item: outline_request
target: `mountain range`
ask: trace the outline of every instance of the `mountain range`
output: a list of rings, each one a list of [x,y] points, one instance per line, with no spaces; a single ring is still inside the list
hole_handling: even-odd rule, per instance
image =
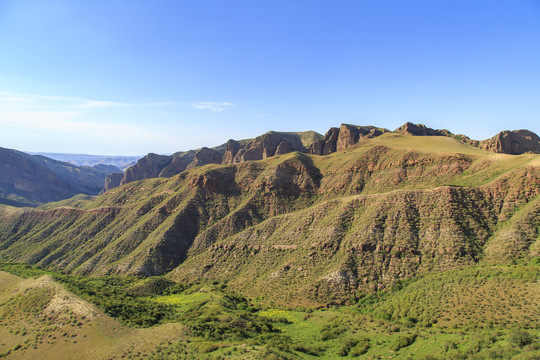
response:
[[[171,156],[147,155],[126,171],[117,187],[112,187],[98,197],[79,197],[44,205],[36,209],[3,208],[0,212],[0,260],[27,263],[80,275],[112,274],[150,276],[165,274],[176,281],[223,281],[239,293],[273,303],[312,306],[348,303],[358,293],[385,290],[397,281],[428,273],[458,268],[482,262],[502,263],[538,256],[540,251],[540,162],[538,136],[528,131],[504,132],[487,141],[474,141],[467,137],[408,123],[394,131],[373,127],[346,125],[330,129],[324,138],[314,133],[268,133],[252,140],[230,141],[222,147],[175,154]]]
[[[59,161],[41,155],[33,155],[10,149],[0,148],[0,204],[15,206],[35,206],[45,203],[69,198],[79,194],[96,195],[102,190],[106,175],[121,170],[115,166],[100,164],[93,167],[82,167]]]

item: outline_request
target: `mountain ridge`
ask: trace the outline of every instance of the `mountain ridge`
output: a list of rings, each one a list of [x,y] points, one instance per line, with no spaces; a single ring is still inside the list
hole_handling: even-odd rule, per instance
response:
[[[337,151],[341,151],[362,141],[380,136],[386,133],[392,133],[416,136],[443,136],[452,138],[469,145],[488,151],[517,155],[525,153],[540,153],[540,138],[535,134],[527,130],[503,131],[491,138],[481,141],[470,139],[467,135],[454,134],[445,129],[433,129],[421,124],[415,124],[408,122],[393,131],[369,125],[365,126],[342,124],[339,128],[335,127],[329,129],[324,137],[317,133],[310,131],[295,133],[287,133],[270,131],[253,139],[241,140],[230,140],[225,144],[215,147],[176,153],[169,157],[150,153],[144,157],[135,165],[128,169],[122,180],[118,182],[119,174],[111,175],[104,192],[114,187],[134,181],[155,177],[168,177],[173,176],[191,167],[205,165],[210,163],[223,164],[230,164],[254,160],[259,160],[278,155],[298,151],[316,155],[327,155]]]
[[[58,203],[44,210],[15,209],[0,211],[0,259],[25,262],[79,274],[127,274],[151,276],[170,272],[169,277],[184,281],[226,281],[234,291],[282,304],[295,303],[310,306],[346,302],[357,291],[371,292],[387,288],[398,279],[406,279],[419,273],[449,269],[490,259],[503,262],[518,258],[538,256],[540,249],[538,238],[539,225],[532,214],[539,212],[540,172],[538,154],[508,155],[485,151],[448,136],[412,136],[386,132],[379,136],[366,139],[326,156],[295,152],[227,165],[216,164],[194,167],[169,178],[155,178],[130,182],[95,198],[78,200],[76,207]],[[506,251],[517,241],[521,244],[513,253]],[[291,290],[283,292],[284,284],[289,284]]]
[[[88,167],[81,167],[52,159],[39,155],[30,155],[16,150],[0,148],[0,203],[17,206],[37,206],[43,203],[69,198],[78,194],[97,195],[103,186],[106,175],[119,168],[111,166],[98,165],[92,168]]]

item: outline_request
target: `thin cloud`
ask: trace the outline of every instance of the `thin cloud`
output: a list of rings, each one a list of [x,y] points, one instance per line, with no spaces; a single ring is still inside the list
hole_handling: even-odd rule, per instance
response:
[[[8,111],[0,110],[0,126],[5,126],[30,129],[35,130],[37,129],[46,131],[81,134],[87,136],[92,136],[112,138],[124,137],[131,139],[159,139],[159,135],[155,134],[149,133],[147,129],[140,128],[132,125],[115,123],[100,123],[84,121],[79,119],[82,114],[80,111]]]
[[[113,107],[147,107],[171,105],[174,103],[166,102],[130,103],[89,99],[72,97],[45,95],[22,94],[6,92],[0,92],[0,107],[7,108],[21,107],[27,109],[33,109],[41,107],[53,107],[57,106],[70,107],[76,109],[89,109]]]
[[[229,102],[210,102],[198,101],[200,102],[195,102],[193,105],[194,108],[200,110],[208,110],[212,112],[221,112],[227,109],[232,106],[234,106],[234,104]]]

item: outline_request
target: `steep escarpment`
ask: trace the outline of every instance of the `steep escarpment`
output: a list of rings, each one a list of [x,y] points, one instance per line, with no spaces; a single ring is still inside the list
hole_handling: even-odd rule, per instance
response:
[[[26,154],[15,150],[0,148],[0,204],[4,204],[16,206],[34,206],[44,203],[68,198],[78,194],[94,195],[99,193],[103,186],[105,177],[110,169],[106,168],[97,168],[81,167],[51,159],[43,156]]]
[[[286,165],[263,167],[250,163],[200,172],[192,171],[171,179],[154,179],[143,182],[135,182],[113,190],[98,198],[85,210],[61,207],[53,210],[42,211],[12,210],[2,212],[0,224],[0,250],[2,259],[34,263],[81,273],[126,273],[152,275],[164,273],[181,263],[198,234],[215,223],[222,221],[233,226],[233,230],[252,225],[272,215],[300,207],[310,194],[302,192],[310,181],[304,175],[308,171],[302,171],[300,176],[292,174],[306,160],[294,158],[287,160],[282,159]],[[268,193],[268,202],[258,197],[263,192],[278,188],[284,199]]]
[[[445,129],[433,129],[421,124],[415,124],[408,122],[393,131],[372,126],[362,126],[347,124],[343,124],[338,128],[334,127],[329,129],[324,137],[312,131],[293,133],[275,132],[271,131],[254,139],[236,141],[231,139],[226,144],[213,148],[205,148],[176,153],[171,156],[150,154],[139,160],[137,164],[128,169],[119,184],[116,173],[108,177],[103,192],[122,184],[126,184],[133,181],[158,177],[170,177],[191,168],[208,164],[222,164],[226,165],[250,161],[266,159],[277,155],[281,155],[296,151],[316,155],[327,155],[345,150],[367,140],[379,137],[386,134],[394,134],[418,137],[447,137],[473,147],[493,152],[517,155],[525,153],[540,153],[540,138],[535,134],[527,130],[509,131],[504,131],[490,139],[481,141],[474,140],[465,135],[452,133]]]
[[[343,150],[363,140],[379,136],[389,131],[386,129],[369,126],[359,126],[346,124],[342,124],[340,128],[331,128],[325,135],[324,139],[314,141],[312,145],[309,148],[309,153],[317,155],[327,155],[334,152]]]
[[[117,175],[110,175],[106,181],[107,186],[102,190],[105,192],[117,186],[140,180],[161,177],[171,177],[191,168],[211,164],[222,164],[226,165],[254,160],[259,160],[296,151],[307,152],[307,148],[315,141],[323,137],[317,133],[312,131],[293,133],[271,131],[253,139],[236,141],[231,139],[226,144],[213,148],[204,147],[200,149],[176,153],[171,156],[159,155],[151,153],[142,158],[133,166],[127,169],[121,181],[117,182]]]
[[[480,142],[479,147],[482,149],[499,153],[503,153],[517,155],[530,152],[531,153],[540,153],[540,137],[531,131],[525,130],[517,130],[515,131],[503,131],[491,138]]]
[[[416,136],[382,134],[326,156],[313,156],[297,152],[253,162],[246,161],[229,165],[210,164],[189,169],[173,177],[131,182],[85,202],[81,208],[55,207],[45,210],[21,210],[6,208],[0,211],[0,260],[21,261],[80,274],[122,274],[155,275],[173,271],[170,276],[184,281],[209,280],[225,281],[237,291],[281,303],[294,301],[313,305],[346,301],[352,294],[387,288],[397,279],[406,279],[419,273],[453,268],[489,259],[499,262],[538,255],[538,223],[536,215],[540,188],[540,170],[537,155],[512,156],[486,152],[444,136],[430,137],[418,144]],[[514,242],[520,245],[507,252]]]

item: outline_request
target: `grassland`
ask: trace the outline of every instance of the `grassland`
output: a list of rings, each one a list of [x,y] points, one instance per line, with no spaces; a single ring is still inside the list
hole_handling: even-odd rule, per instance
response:
[[[355,305],[317,309],[269,307],[229,292],[225,284],[177,284],[161,277],[147,279],[110,277],[87,279],[51,272],[25,265],[3,264],[0,268],[28,278],[25,279],[0,271],[0,311],[3,333],[0,350],[5,358],[29,358],[38,354],[42,358],[52,358],[61,354],[66,358],[237,359],[339,359],[345,358],[446,359],[536,359],[540,354],[539,334],[540,295],[538,263],[533,262],[509,266],[478,266],[428,275],[397,284],[392,291],[363,296]],[[116,312],[99,298],[99,292],[111,294],[109,301],[122,296],[123,306],[131,311]],[[155,314],[156,305],[164,312],[152,322],[140,322],[141,315]],[[58,303],[58,296],[66,300]]]
[[[349,357],[372,359],[539,359],[540,289],[539,285],[540,225],[540,155],[513,156],[489,153],[445,137],[412,137],[387,134],[325,157],[291,153],[264,160],[226,166],[210,165],[192,169],[169,179],[152,179],[130,183],[97,197],[79,197],[33,209],[0,208],[0,258],[3,262],[0,284],[0,353],[6,358],[97,358],[210,359],[338,359]]]

